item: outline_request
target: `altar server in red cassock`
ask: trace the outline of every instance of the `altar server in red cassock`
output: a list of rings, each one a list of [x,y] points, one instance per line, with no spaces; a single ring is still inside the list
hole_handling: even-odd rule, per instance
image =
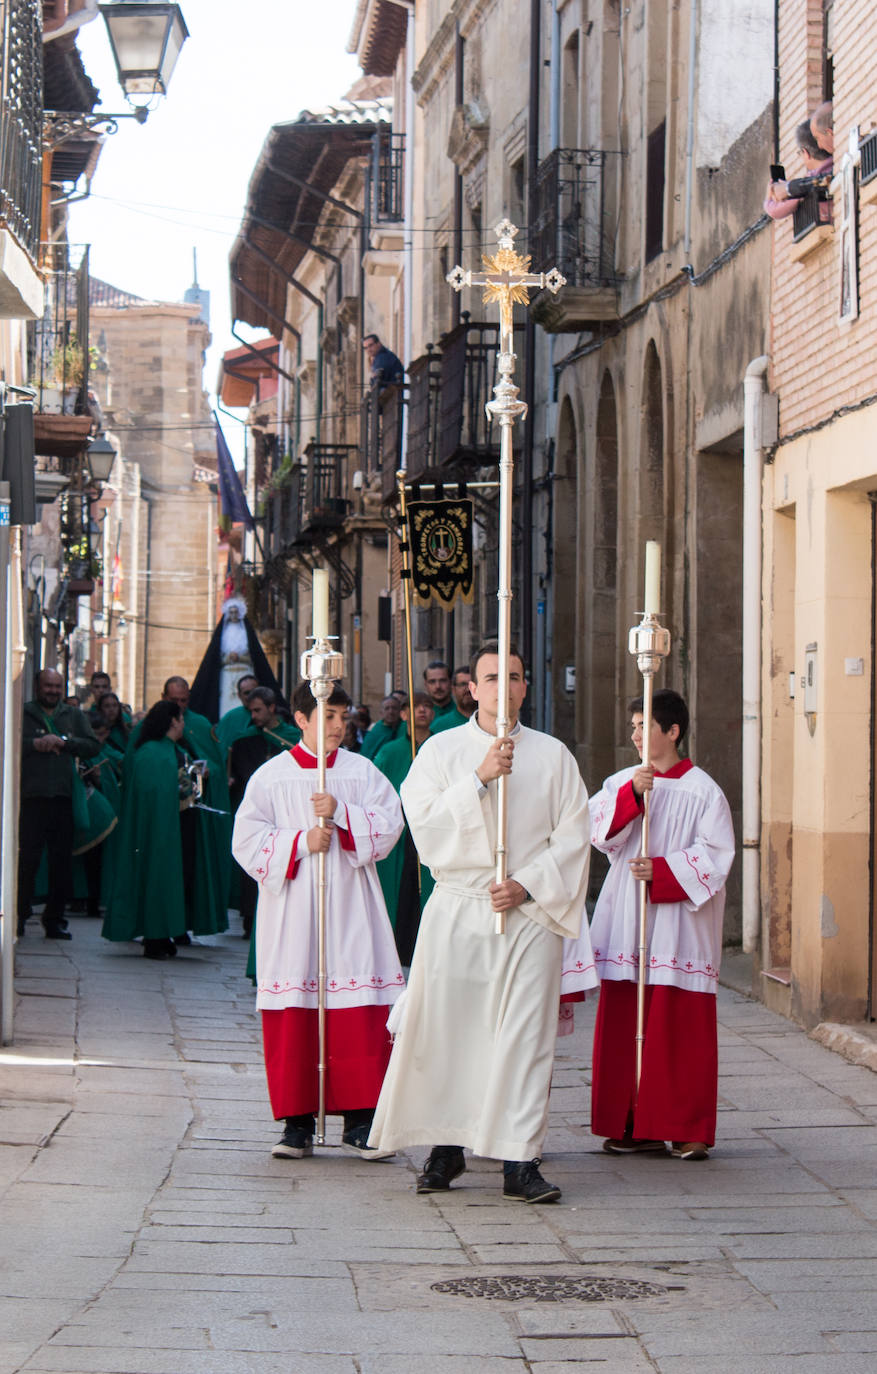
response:
[[[232,853],[259,886],[256,929],[257,1006],[262,1014],[264,1050],[270,1100],[275,1118],[286,1122],[283,1136],[271,1151],[276,1157],[299,1158],[312,1154],[318,1094],[317,927],[317,852],[326,852],[327,912],[327,1054],[326,1111],[344,1115],[343,1146],[364,1158],[379,1158],[391,1152],[369,1149],[366,1142],[389,1055],[388,1010],[405,985],[375,865],[391,851],[403,829],[403,818],[396,790],[368,759],[339,748],[351,699],[337,686],[326,706],[327,791],[317,793],[317,713],[309,683],[301,683],[293,699],[295,721],[302,732],[301,743],[260,767],[251,777],[235,820]],[[328,821],[325,829],[317,827],[318,816]]]
[[[606,1137],[603,1148],[611,1153],[663,1152],[669,1140],[674,1155],[686,1159],[705,1159],[715,1139],[717,1092],[716,992],[721,955],[725,884],[734,856],[734,837],[729,807],[723,792],[709,776],[677,752],[690,719],[686,705],[677,692],[666,689],[654,693],[651,739],[651,766],[628,768],[610,777],[591,801],[592,843],[609,857],[611,866],[595,909],[590,933],[601,987],[594,1043],[591,1130]],[[635,1092],[635,1053],[639,928],[639,882],[648,880],[646,1001],[642,1075],[638,1096]],[[643,793],[651,790],[649,820],[650,858],[640,857]],[[631,704],[632,740],[642,758],[643,708],[641,698]]]

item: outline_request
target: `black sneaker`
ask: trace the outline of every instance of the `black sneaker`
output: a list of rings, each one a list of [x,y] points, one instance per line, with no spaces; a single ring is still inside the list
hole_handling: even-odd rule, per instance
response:
[[[66,920],[59,922],[44,922],[45,938],[66,941],[72,940],[72,934],[68,929]]]
[[[541,1159],[537,1157],[533,1160],[507,1165],[504,1174],[503,1197],[512,1200],[521,1200],[529,1203],[552,1202],[559,1200],[561,1196],[561,1189],[545,1181],[539,1170]]]
[[[309,1157],[313,1155],[313,1136],[304,1127],[287,1125],[281,1138],[272,1148],[272,1156],[279,1158],[298,1158]]]
[[[374,1161],[394,1157],[395,1150],[382,1150],[368,1145],[368,1138],[371,1127],[371,1123],[363,1123],[342,1132],[342,1147],[346,1152],[357,1155],[362,1158]]]
[[[416,1180],[416,1193],[421,1194],[448,1190],[451,1182],[465,1171],[466,1166],[462,1148],[455,1146],[439,1146],[433,1148]]]

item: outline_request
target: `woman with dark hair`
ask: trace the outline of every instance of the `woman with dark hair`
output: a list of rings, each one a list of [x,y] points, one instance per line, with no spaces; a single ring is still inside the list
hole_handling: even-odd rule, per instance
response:
[[[144,957],[162,960],[177,954],[175,938],[185,937],[187,927],[180,820],[181,802],[180,770],[184,757],[178,747],[184,726],[182,710],[178,702],[162,699],[147,712],[134,745],[134,755],[123,798],[113,885],[102,934],[111,941],[132,941],[142,936]]]
[[[109,731],[108,737],[110,744],[123,753],[126,749],[131,731],[131,721],[125,717],[120,700],[114,692],[103,692],[96,703],[98,711],[105,721]]]

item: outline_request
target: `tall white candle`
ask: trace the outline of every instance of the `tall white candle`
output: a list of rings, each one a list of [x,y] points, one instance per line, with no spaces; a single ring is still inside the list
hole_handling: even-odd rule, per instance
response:
[[[328,571],[321,569],[314,569],[312,587],[312,636],[316,640],[328,637],[329,631],[329,576]]]
[[[645,566],[645,583],[644,614],[649,615],[657,615],[660,610],[661,560],[661,545],[655,541],[647,541],[646,545]]]

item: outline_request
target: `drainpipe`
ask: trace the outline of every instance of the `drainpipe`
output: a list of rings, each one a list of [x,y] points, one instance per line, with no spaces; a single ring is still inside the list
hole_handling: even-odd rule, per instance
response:
[[[742,865],[743,950],[754,954],[760,947],[761,921],[760,895],[761,763],[761,630],[763,415],[764,382],[770,358],[763,355],[750,361],[744,376],[743,538],[742,807]]]
[[[697,0],[691,0],[689,16],[690,31],[689,38],[688,104],[685,173],[685,198],[683,250],[687,261],[691,246],[694,147],[695,135],[695,109],[696,89],[698,5]]]

